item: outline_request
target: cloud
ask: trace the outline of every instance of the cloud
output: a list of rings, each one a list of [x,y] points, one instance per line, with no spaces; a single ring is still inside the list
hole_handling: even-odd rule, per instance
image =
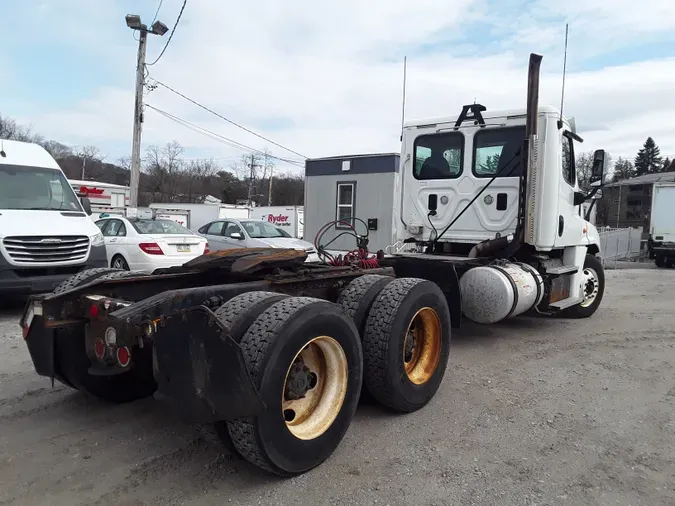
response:
[[[649,54],[603,68],[602,56],[649,41],[674,41],[675,4],[645,0],[640,2],[589,0],[499,0],[414,1],[388,0],[326,2],[254,0],[234,4],[204,0],[189,0],[178,30],[161,62],[149,69],[151,76],[282,145],[311,157],[360,152],[397,151],[401,117],[402,59],[408,54],[407,118],[456,115],[464,104],[477,100],[492,110],[525,106],[527,56],[531,50],[544,55],[540,96],[542,103],[560,104],[564,22],[571,23],[565,113],[576,117],[585,150],[605,148],[614,156],[633,157],[647,136],[652,134],[664,155],[675,155],[674,101],[675,59],[651,59]],[[33,16],[37,31],[45,26],[44,45],[50,37],[74,59],[81,52],[99,55],[93,72],[105,76],[97,87],[83,89],[80,100],[10,111],[16,118],[30,123],[47,137],[74,144],[98,144],[112,159],[129,153],[132,123],[135,43],[122,18],[138,6],[129,2],[107,2],[105,7],[93,9],[90,2],[70,0],[62,8]],[[280,157],[296,156],[240,130],[160,87],[146,95],[147,103],[256,149],[269,148]],[[206,155],[236,158],[242,152],[195,133],[150,110],[145,111],[144,146],[180,140],[190,158]],[[21,77],[21,45],[14,45],[11,52],[0,48],[0,56],[10,63],[16,80]],[[159,18],[171,27],[183,1],[165,0]],[[169,36],[148,38],[148,60],[153,62]],[[143,3],[142,18],[148,23],[157,5]],[[16,102],[41,102],[38,96],[17,96]],[[56,28],[66,18],[67,33]],[[21,7],[21,16],[29,16],[29,7]]]

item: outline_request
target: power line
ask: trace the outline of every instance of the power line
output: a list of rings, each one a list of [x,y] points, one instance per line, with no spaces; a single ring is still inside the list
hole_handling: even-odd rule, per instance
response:
[[[155,61],[146,65],[150,66],[154,65],[160,60],[170,43],[174,34],[179,23],[185,7],[188,0],[184,0],[184,1],[174,26],[164,47],[160,54]],[[161,1],[160,6],[161,8]]]
[[[151,25],[154,23],[157,18],[158,15],[163,3],[163,0],[160,0],[155,14],[151,23],[149,24]]]
[[[253,153],[260,156],[265,156],[265,152],[251,147],[228,138],[176,116],[163,110],[146,103],[145,105],[163,116],[195,132],[203,135],[211,139],[237,149]],[[267,157],[300,167],[304,167],[304,163],[294,160],[283,158],[267,153]]]
[[[157,84],[174,93],[212,114],[241,129],[255,136],[287,151],[303,158],[303,159],[307,159],[308,157],[298,152],[286,147],[267,138],[218,113],[213,110],[190,98],[178,91],[172,88],[164,83],[153,78],[153,81]]]

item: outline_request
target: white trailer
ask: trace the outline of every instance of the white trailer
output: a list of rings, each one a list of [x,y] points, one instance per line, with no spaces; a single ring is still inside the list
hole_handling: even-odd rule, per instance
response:
[[[191,230],[195,231],[204,225],[215,220],[228,218],[239,219],[245,219],[249,218],[249,208],[245,206],[215,203],[211,204],[185,203],[153,203],[148,206],[152,209],[160,210],[164,213],[177,214],[188,212],[188,222],[186,226]]]
[[[302,237],[303,228],[301,222],[303,219],[304,214],[302,206],[268,206],[264,207],[256,207],[251,209],[250,218],[253,219],[263,220],[273,224],[283,229],[293,237],[300,238]]]
[[[120,215],[124,215],[125,209],[129,204],[130,200],[130,187],[106,182],[70,179],[68,181],[76,195],[88,198],[91,204],[92,214],[97,217],[100,213],[106,213]]]
[[[671,182],[658,182],[653,184],[650,224],[648,245],[650,257],[655,259],[657,267],[670,267],[675,265],[675,183]]]

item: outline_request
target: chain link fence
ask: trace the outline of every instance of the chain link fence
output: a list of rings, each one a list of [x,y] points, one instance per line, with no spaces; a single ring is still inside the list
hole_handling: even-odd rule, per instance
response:
[[[599,229],[601,254],[602,263],[615,262],[622,260],[627,261],[634,261],[640,258],[642,254],[642,227],[636,228],[631,228],[613,229],[608,227]]]

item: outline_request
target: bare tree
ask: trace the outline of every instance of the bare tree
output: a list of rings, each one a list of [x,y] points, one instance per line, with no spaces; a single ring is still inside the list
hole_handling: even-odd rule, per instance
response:
[[[89,144],[88,146],[83,146],[77,150],[77,155],[81,160],[82,164],[81,177],[80,179],[84,180],[86,172],[86,165],[91,162],[100,162],[104,159],[98,148]]]
[[[32,142],[41,138],[33,133],[30,127],[20,125],[13,119],[0,115],[0,139],[14,140],[26,142]]]
[[[579,187],[582,191],[588,192],[591,188],[590,179],[591,179],[594,156],[593,152],[581,152],[576,157],[575,162]],[[605,167],[609,167],[611,163],[611,156],[606,152],[605,159]],[[612,175],[608,172],[602,175],[605,181],[609,181]]]
[[[61,161],[65,159],[70,156],[73,156],[73,150],[68,146],[63,144],[56,141],[46,141],[41,144],[50,154],[57,162]]]

